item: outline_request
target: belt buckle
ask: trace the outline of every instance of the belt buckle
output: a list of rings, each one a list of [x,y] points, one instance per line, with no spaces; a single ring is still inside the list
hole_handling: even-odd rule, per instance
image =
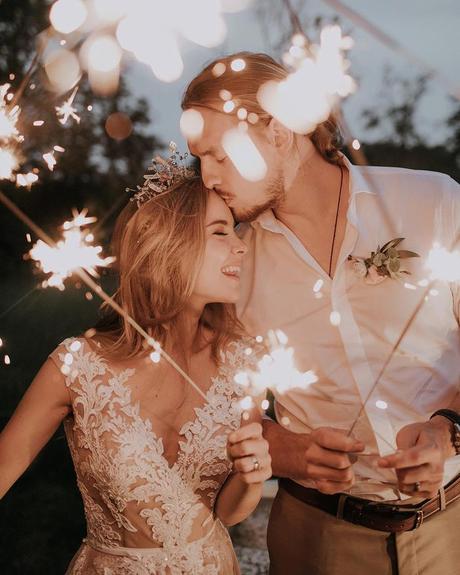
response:
[[[419,528],[422,524],[424,520],[424,514],[422,510],[417,510],[416,513],[416,517],[414,526],[411,530],[415,530]]]

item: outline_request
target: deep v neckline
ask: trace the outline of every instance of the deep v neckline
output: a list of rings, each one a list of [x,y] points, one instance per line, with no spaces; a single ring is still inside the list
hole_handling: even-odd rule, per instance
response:
[[[133,402],[132,397],[132,391],[127,383],[129,378],[136,374],[136,368],[126,368],[117,370],[112,368],[107,360],[90,345],[85,338],[90,353],[94,354],[103,365],[111,377],[115,378],[125,391],[129,393],[129,400],[130,404],[135,410],[135,418],[145,426],[148,424],[151,434],[161,447],[161,453],[157,452],[159,456],[164,463],[169,472],[177,471],[182,458],[185,454],[184,448],[190,441],[185,433],[188,429],[193,437],[197,435],[192,429],[197,427],[197,423],[200,418],[200,411],[211,405],[210,396],[221,379],[225,377],[225,360],[228,354],[224,352],[225,356],[222,362],[218,367],[215,375],[210,377],[211,383],[205,392],[206,400],[202,405],[193,407],[194,417],[181,425],[178,434],[178,440],[177,459],[171,464],[165,456],[165,444],[163,438],[159,436],[155,429],[151,418],[141,415],[140,400]]]

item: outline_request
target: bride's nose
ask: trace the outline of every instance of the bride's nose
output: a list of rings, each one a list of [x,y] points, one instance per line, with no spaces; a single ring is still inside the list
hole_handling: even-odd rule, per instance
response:
[[[240,255],[244,255],[247,253],[248,249],[246,245],[243,241],[238,238],[237,238],[234,245],[232,249],[233,253]]]

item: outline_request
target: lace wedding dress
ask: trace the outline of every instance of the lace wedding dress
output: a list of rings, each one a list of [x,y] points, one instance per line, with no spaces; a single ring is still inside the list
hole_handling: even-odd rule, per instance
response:
[[[146,406],[141,397],[136,397],[135,369],[116,370],[83,339],[70,338],[64,341],[50,356],[59,367],[67,366],[66,384],[71,395],[72,415],[65,420],[64,425],[76,472],[78,485],[82,495],[87,523],[87,535],[67,570],[67,575],[180,575],[230,575],[240,573],[228,532],[212,512],[216,497],[232,467],[226,453],[227,435],[240,426],[241,414],[240,399],[244,392],[234,381],[234,374],[242,368],[246,359],[244,342],[234,342],[222,357],[222,363],[216,376],[211,379],[206,402],[198,396],[193,419],[181,426],[177,458],[172,464],[165,457],[162,439],[155,434],[152,423],[143,410]]]

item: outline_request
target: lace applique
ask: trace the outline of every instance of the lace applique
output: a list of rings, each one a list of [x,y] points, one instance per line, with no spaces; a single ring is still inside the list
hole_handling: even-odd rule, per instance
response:
[[[222,363],[206,394],[207,403],[194,409],[195,419],[184,424],[180,430],[179,451],[175,463],[170,466],[165,456],[162,439],[156,436],[150,420],[141,416],[139,402],[133,402],[128,381],[136,373],[132,368],[115,373],[106,360],[90,349],[83,339],[78,351],[70,351],[74,339],[67,339],[56,351],[62,363],[67,353],[73,353],[72,371],[65,381],[72,393],[73,419],[66,422],[66,430],[84,503],[88,526],[88,540],[115,550],[127,533],[141,533],[144,538],[141,547],[145,547],[145,536],[149,536],[153,546],[163,549],[168,558],[169,573],[175,573],[171,565],[178,569],[177,573],[219,573],[219,554],[198,541],[203,539],[206,517],[212,518],[212,511],[218,492],[231,470],[226,448],[228,434],[239,427],[241,419],[240,399],[244,390],[234,382],[234,375],[247,364],[246,341],[235,342],[221,355]]]

